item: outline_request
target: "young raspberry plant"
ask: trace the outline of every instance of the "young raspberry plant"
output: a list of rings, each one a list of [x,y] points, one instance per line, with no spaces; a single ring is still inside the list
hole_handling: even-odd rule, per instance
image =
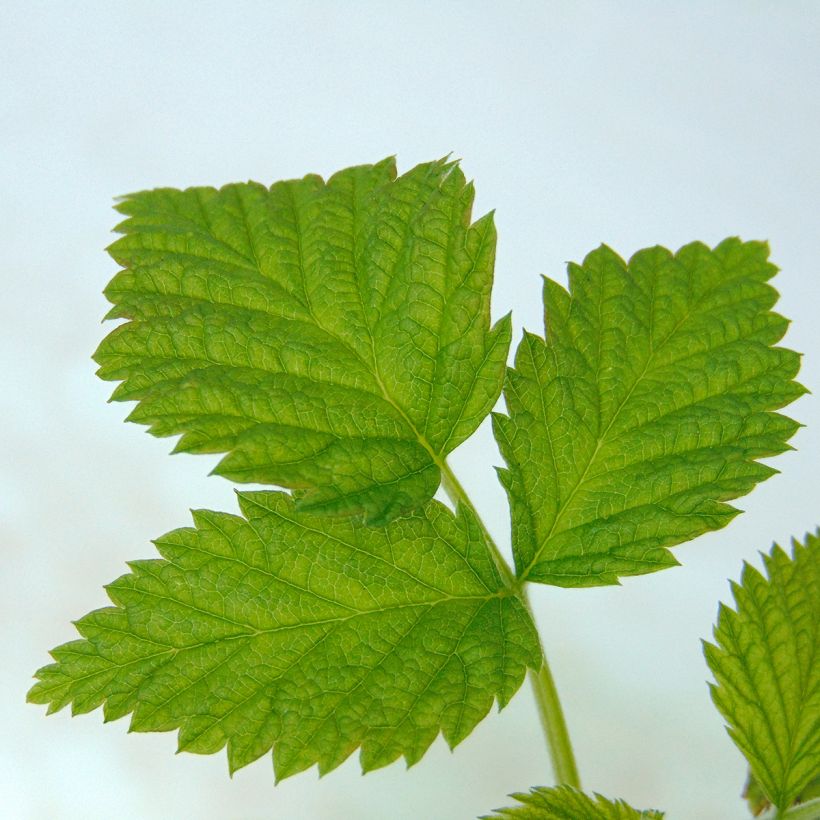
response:
[[[282,488],[239,494],[240,515],[197,510],[193,524],[157,539],[158,559],[130,563],[131,571],[106,587],[112,604],[78,620],[79,639],[56,648],[28,696],[31,701],[80,714],[102,707],[107,721],[130,714],[133,731],[179,731],[179,749],[208,754],[226,747],[231,772],[272,751],[277,780],[316,765],[324,774],[358,750],[365,772],[403,758],[417,762],[440,732],[452,747],[467,737],[495,702],[504,707],[530,674],[559,788],[535,790],[499,816],[597,818],[661,817],[583,793],[555,687],[526,598],[531,583],[586,588],[675,566],[671,547],[727,525],[738,512],[730,503],[776,471],[759,460],[785,451],[798,424],[777,412],[800,395],[798,354],[777,346],[788,322],[772,310],[777,298],[766,243],[728,239],[713,248],[695,242],[675,252],[653,246],[625,260],[604,245],[569,267],[569,288],[544,279],[545,335],[523,334],[510,369],[511,317],[491,324],[490,305],[496,237],[492,213],[472,222],[473,189],[456,162],[437,160],[398,176],[392,158],[373,165],[275,183],[145,191],[125,197],[116,207],[125,217],[109,253],[122,268],[106,288],[111,318],[122,320],[95,352],[100,378],[118,382],[112,398],[136,403],[128,418],[158,436],[178,436],[175,452],[224,454],[214,471],[228,479]],[[446,459],[492,411],[503,391],[506,412],[493,414],[493,429],[506,466],[497,471],[510,502],[513,565],[508,565]],[[800,796],[809,762],[771,771],[735,703],[731,618],[724,610],[709,658],[719,682],[715,697],[767,798],[779,808]],[[778,749],[795,737],[791,711],[769,740]],[[433,498],[442,485],[453,507]]]

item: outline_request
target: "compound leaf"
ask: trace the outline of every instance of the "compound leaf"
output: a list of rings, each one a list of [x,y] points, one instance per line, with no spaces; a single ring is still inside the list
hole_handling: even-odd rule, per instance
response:
[[[711,686],[713,701],[728,724],[728,732],[748,760],[752,773],[751,784],[779,809],[784,810],[797,800],[812,797],[810,786],[820,772],[820,532],[807,536],[803,544],[794,541],[792,558],[776,544],[770,555],[764,555],[765,575],[745,564],[740,584],[731,584],[737,610],[721,604],[714,634],[716,644],[704,643],[705,656],[717,683]],[[756,803],[765,806],[757,796]]]
[[[230,769],[237,770],[272,749],[278,779],[317,764],[321,773],[334,769],[359,746],[364,771],[383,766],[403,755],[410,764],[418,761],[440,731],[452,747],[467,736],[496,700],[504,706],[520,686],[527,667],[540,667],[540,649],[533,624],[521,600],[504,588],[474,516],[462,507],[456,515],[434,500],[420,511],[377,530],[300,512],[287,494],[258,492],[239,495],[244,517],[205,511],[194,513],[195,527],[174,531],[155,542],[163,559],[133,562],[131,571],[106,588],[114,606],[91,612],[75,624],[83,637],[53,650],[54,663],[39,670],[28,699],[57,711],[71,702],[75,715],[103,706],[107,721],[132,713],[132,731],[179,731],[179,749],[212,754],[227,744]]]
[[[486,817],[485,820],[497,820],[501,818],[513,818],[513,820],[661,820],[665,815],[661,812],[650,810],[640,811],[632,808],[622,801],[611,801],[597,794],[591,797],[569,786],[560,786],[553,788],[535,787],[528,793],[510,795],[522,805],[514,807],[496,810],[495,814]]]
[[[333,515],[363,514],[371,523],[381,524],[428,501],[440,483],[439,462],[474,431],[500,395],[510,338],[509,316],[491,328],[489,308],[496,235],[491,214],[470,224],[473,190],[456,163],[443,160],[422,165],[397,178],[393,159],[345,170],[324,181],[316,174],[266,187],[252,182],[220,188],[161,189],[128,195],[117,207],[128,217],[116,229],[123,234],[108,250],[123,268],[105,290],[113,306],[108,317],[128,319],[104,340],[95,354],[102,379],[122,381],[111,398],[139,402],[129,417],[159,436],[181,435],[175,451],[226,454],[214,471],[235,481],[269,484],[300,490],[300,508]]]
[[[787,320],[771,311],[778,294],[767,282],[776,272],[764,243],[727,239],[713,250],[695,242],[674,253],[659,247],[641,250],[627,264],[605,245],[587,256],[583,265],[569,265],[569,291],[549,279],[544,284],[546,339],[526,333],[503,388],[509,415],[494,415],[494,431],[508,468],[498,471],[510,499],[516,567],[520,579],[572,587],[617,583],[618,577],[653,572],[677,563],[667,548],[726,525],[739,511],[725,502],[743,495],[776,471],[757,460],[783,452],[798,424],[774,412],[805,392],[793,379],[799,368],[799,354],[775,346],[786,330]]]

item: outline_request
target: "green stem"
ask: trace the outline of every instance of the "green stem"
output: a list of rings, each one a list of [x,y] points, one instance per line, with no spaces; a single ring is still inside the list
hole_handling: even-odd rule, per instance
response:
[[[580,781],[566,722],[555,685],[539,635],[539,643],[541,647],[542,664],[538,672],[530,670],[529,675],[536,701],[540,720],[551,759],[557,784],[580,788]],[[469,509],[478,522],[496,565],[507,587],[520,598],[532,619],[532,611],[526,592],[498,548],[465,490],[446,461],[436,461],[442,474],[444,488],[448,496],[455,505],[462,504]]]
[[[511,588],[515,587],[516,583],[515,575],[499,549],[465,490],[453,472],[446,460],[443,459],[437,462],[442,474],[444,490],[454,504],[462,504],[468,508],[478,522],[495,563],[507,586]]]
[[[530,669],[529,675],[530,681],[535,697],[542,728],[548,745],[556,782],[560,785],[568,785],[580,789],[580,781],[566,722],[552,674],[542,647],[542,667],[537,673]]]

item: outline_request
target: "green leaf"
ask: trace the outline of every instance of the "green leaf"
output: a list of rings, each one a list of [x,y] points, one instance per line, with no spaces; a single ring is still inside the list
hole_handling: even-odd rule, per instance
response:
[[[520,344],[504,390],[509,415],[494,415],[494,431],[508,468],[498,472],[510,499],[516,569],[520,579],[571,587],[618,583],[618,577],[656,571],[678,563],[667,548],[726,525],[739,511],[725,502],[746,493],[776,471],[756,460],[788,450],[787,441],[799,425],[774,412],[806,391],[792,380],[799,368],[799,354],[777,347],[788,321],[771,311],[778,294],[767,282],[776,272],[764,243],[727,239],[712,251],[698,242],[673,253],[659,247],[641,250],[627,264],[605,245],[590,254],[581,265],[569,265],[569,291],[549,279],[544,284],[546,339],[527,333]]]
[[[538,668],[541,658],[536,630],[521,600],[502,585],[476,519],[463,507],[456,515],[434,500],[421,511],[376,530],[297,511],[287,494],[258,492],[239,495],[244,518],[209,511],[194,512],[195,528],[178,529],[155,542],[163,559],[133,562],[131,571],[106,588],[115,606],[94,611],[75,623],[82,637],[52,651],[56,663],[40,669],[28,699],[56,711],[71,702],[75,715],[103,706],[107,721],[132,713],[132,731],[179,731],[179,750],[212,754],[227,744],[231,772],[273,749],[276,778],[283,778],[316,764],[323,774],[340,764],[359,746],[364,771],[386,765],[403,754],[409,765],[419,760],[440,731],[452,747],[466,737],[496,701],[503,707],[519,687],[527,667]]]
[[[665,815],[661,812],[650,810],[640,811],[630,807],[623,800],[611,801],[597,794],[591,797],[569,786],[561,786],[554,788],[535,787],[528,793],[510,795],[522,805],[511,808],[499,809],[495,813],[484,820],[494,820],[494,818],[513,818],[517,820],[661,820]]]
[[[175,451],[226,454],[214,471],[235,481],[271,484],[302,490],[299,507],[332,515],[362,514],[377,525],[424,504],[438,488],[441,460],[476,429],[500,395],[510,338],[509,315],[491,329],[489,309],[496,236],[491,213],[470,225],[473,192],[456,163],[443,160],[418,166],[397,179],[392,158],[375,165],[349,168],[324,181],[316,175],[266,186],[252,183],[182,190],[162,189],[129,195],[117,206],[128,218],[116,229],[123,234],[108,250],[122,268],[105,291],[114,306],[108,317],[129,319],[104,340],[95,354],[102,379],[122,381],[111,398],[140,402],[129,417],[160,437],[182,434]]]
[[[820,530],[817,535],[807,535],[804,545],[794,541],[792,558],[777,545],[764,558],[766,577],[747,563],[744,567],[740,584],[731,584],[737,611],[721,604],[714,634],[716,645],[704,643],[704,654],[718,684],[710,686],[714,703],[728,724],[728,732],[748,760],[755,781],[769,801],[781,810],[789,807],[808,790],[820,771]]]

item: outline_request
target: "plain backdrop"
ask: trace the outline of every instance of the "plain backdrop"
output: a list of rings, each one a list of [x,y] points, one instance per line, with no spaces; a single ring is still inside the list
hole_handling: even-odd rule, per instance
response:
[[[229,778],[225,756],[175,755],[174,734],[126,735],[127,720],[104,726],[99,712],[76,719],[23,703],[34,670],[48,661],[47,649],[75,636],[70,620],[107,602],[102,586],[125,571],[125,560],[154,555],[150,539],[188,522],[189,507],[236,510],[231,483],[206,476],[216,459],[168,454],[172,444],[123,421],[129,406],[105,403],[111,386],[96,379],[90,355],[104,334],[102,289],[117,268],[104,252],[117,217],[109,208],[114,196],[146,187],[276,180],[396,156],[401,170],[453,151],[477,186],[476,216],[495,207],[499,236],[494,317],[513,309],[516,329],[540,330],[540,273],[564,280],[565,265],[605,241],[624,255],[655,242],[674,248],[696,238],[714,244],[727,235],[770,239],[783,312],[794,321],[784,343],[806,354],[801,379],[811,390],[820,387],[818,228],[820,224],[820,4],[813,2],[232,2],[5,2],[0,3],[0,379],[2,574],[0,594],[0,817],[30,819],[461,820],[505,804],[509,792],[552,782],[550,766],[527,685],[504,712],[494,713],[452,754],[441,740],[408,772],[401,762],[362,778],[355,756],[324,779],[311,770],[274,787],[269,756]],[[744,559],[759,564],[758,551],[820,524],[817,472],[820,450],[817,398],[807,395],[788,411],[806,425],[793,440],[796,450],[773,461],[781,473],[738,503],[746,512],[726,529],[676,549],[682,567],[597,590],[533,589],[533,601],[568,717],[585,788],[667,810],[670,820],[742,818],[745,766],[710,702],[700,644]],[[492,469],[499,457],[487,425],[451,459],[500,542],[509,548],[507,506]]]

